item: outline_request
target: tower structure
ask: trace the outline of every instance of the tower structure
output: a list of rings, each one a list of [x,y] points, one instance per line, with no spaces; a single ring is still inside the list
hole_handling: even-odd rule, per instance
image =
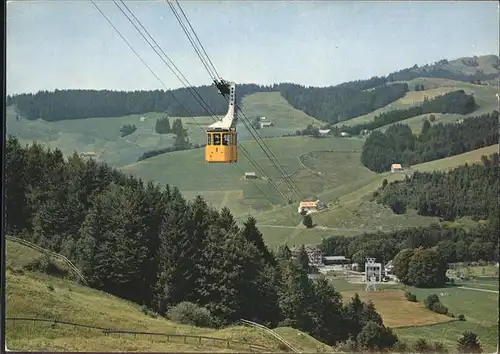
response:
[[[365,291],[376,291],[376,286],[377,282],[381,281],[382,275],[382,263],[376,263],[376,258],[367,258],[365,265],[365,280],[366,286]]]

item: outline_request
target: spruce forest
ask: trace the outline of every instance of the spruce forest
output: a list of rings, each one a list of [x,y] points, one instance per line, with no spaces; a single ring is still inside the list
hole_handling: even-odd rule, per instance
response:
[[[373,304],[361,302],[357,295],[346,304],[342,303],[341,296],[326,279],[311,280],[308,276],[307,254],[302,248],[302,262],[294,260],[288,247],[283,246],[276,252],[269,251],[265,245],[254,218],[249,217],[242,228],[237,226],[231,212],[226,208],[219,212],[212,208],[200,197],[187,202],[175,187],[146,183],[92,160],[83,160],[76,154],[65,159],[59,150],[50,151],[35,143],[24,148],[13,136],[6,141],[6,231],[75,260],[92,287],[135,302],[163,315],[174,305],[184,302],[192,302],[207,309],[211,315],[209,324],[214,327],[230,324],[242,318],[248,318],[272,327],[279,324],[291,326],[309,333],[316,338],[331,345],[353,338],[369,338],[363,331],[376,332],[382,340],[376,343],[380,348],[393,346],[398,339],[383,323]]]

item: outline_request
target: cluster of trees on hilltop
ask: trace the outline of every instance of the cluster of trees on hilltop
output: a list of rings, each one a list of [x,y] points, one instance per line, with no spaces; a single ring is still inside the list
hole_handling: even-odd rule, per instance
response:
[[[120,135],[121,137],[125,137],[134,133],[137,129],[137,128],[135,125],[131,124],[125,124],[127,125],[123,125],[120,130]]]
[[[466,82],[486,81],[498,78],[498,73],[490,74],[486,74],[481,70],[477,70],[475,74],[469,75],[464,74],[446,69],[442,64],[436,64],[431,66],[427,65],[420,67],[416,66],[391,73],[387,77],[387,82],[402,81],[408,81],[419,77],[440,78]]]
[[[200,95],[211,110],[211,112],[207,112],[192,95],[188,89],[184,88],[168,91],[161,90],[147,91],[135,91],[87,90],[67,90],[41,91],[37,93],[19,94],[7,97],[7,105],[16,105],[17,113],[29,120],[42,119],[48,121],[54,121],[87,118],[92,117],[117,117],[135,114],[142,114],[150,112],[164,112],[171,116],[204,116],[214,114],[225,114],[227,110],[227,102],[218,92],[214,86],[202,86],[194,88]],[[273,91],[273,86],[261,86],[253,84],[244,84],[237,87],[237,104],[240,105],[242,97],[250,93]]]
[[[405,165],[412,165],[456,155],[498,143],[499,136],[498,131],[498,111],[492,113],[465,119],[462,123],[430,125],[426,120],[420,135],[416,137],[407,125],[399,124],[392,125],[384,132],[374,131],[367,138],[363,146],[361,161],[363,165],[373,171],[381,173],[390,170],[391,164],[398,163]]]
[[[474,111],[477,107],[475,100],[473,95],[468,95],[462,90],[458,90],[434,98],[430,100],[426,97],[421,105],[412,107],[407,109],[395,110],[383,113],[375,117],[373,121],[366,123],[353,126],[342,126],[342,131],[346,131],[353,135],[357,135],[364,130],[372,130],[416,116],[431,113],[468,114]]]
[[[307,87],[295,84],[280,84],[279,89],[281,94],[293,107],[321,120],[332,124],[350,119],[368,113],[385,106],[390,103],[404,96],[408,90],[408,84],[399,84],[383,85],[364,92],[357,87],[367,87],[359,81],[357,85],[347,84],[323,88],[313,87]],[[373,82],[368,80],[372,84],[379,84],[376,80]]]
[[[82,160],[76,153],[66,159],[59,150],[47,150],[36,144],[24,147],[12,136],[6,141],[6,231],[66,256],[78,264],[91,286],[147,307],[162,315],[183,302],[194,303],[205,308],[214,326],[229,324],[243,317],[268,325],[288,325],[307,332],[316,338],[332,345],[356,337],[360,346],[370,348],[383,348],[392,346],[398,339],[384,324],[372,303],[364,304],[356,297],[344,305],[339,292],[325,279],[309,279],[306,266],[290,256],[291,252],[286,246],[273,253],[267,249],[254,219],[249,217],[241,228],[226,207],[220,211],[210,208],[200,195],[190,202],[184,199],[177,188],[168,185],[163,188],[152,183],[144,184],[141,180],[125,174],[93,160]]]
[[[188,136],[188,131],[183,126],[181,119],[175,119],[171,127],[168,116],[161,118],[157,119],[155,126],[155,132],[159,134],[175,134],[175,140],[174,145],[169,147],[157,149],[150,150],[145,152],[139,157],[137,161],[141,161],[162,154],[177,151],[186,150],[194,148],[199,148],[201,145],[190,143]]]
[[[420,215],[437,216],[447,220],[452,220],[465,216],[470,216],[476,220],[492,218],[498,214],[498,197],[500,190],[500,165],[498,152],[488,157],[483,155],[481,164],[466,165],[461,166],[449,172],[416,172],[410,177],[402,181],[394,181],[378,189],[376,196],[377,202],[387,205],[394,209],[394,205],[402,205],[404,209],[409,208],[416,209]]]

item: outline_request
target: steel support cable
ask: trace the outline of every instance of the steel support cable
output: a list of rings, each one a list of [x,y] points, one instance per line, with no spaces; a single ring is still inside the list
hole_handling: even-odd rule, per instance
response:
[[[245,119],[242,120],[246,127],[274,166],[280,174],[285,183],[291,188],[292,193],[295,193],[299,198],[304,199],[304,195],[288,175],[288,171],[281,165],[278,159],[257,131],[251,124],[248,118],[240,107],[238,105],[237,108],[241,113]],[[176,1],[177,5],[183,14],[188,24],[196,38],[200,47],[202,48],[207,58],[205,60],[202,56],[199,49],[195,45],[193,40],[172,4],[167,0],[166,1],[180,24],[198,56],[204,65],[212,79],[217,79],[217,76],[214,77],[213,73],[207,68],[206,60],[210,62],[215,71],[215,67],[210,59],[189,20],[177,0]],[[319,220],[324,226],[326,226],[320,218]],[[262,145],[262,144],[268,149],[268,153]]]
[[[197,101],[207,112],[212,114],[212,118],[214,122],[218,120],[216,115],[207,103],[203,99],[196,89],[193,89],[189,81],[182,73],[154,39],[152,35],[145,28],[137,17],[133,13],[127,5],[123,3],[123,0],[120,0],[124,6],[131,14],[141,27],[148,35],[162,53],[175,68],[183,79],[182,80],[179,76],[165,60],[162,56],[140,30],[132,20],[117,3],[115,0],[113,0],[114,3],[129,21],[141,35],[148,44],[176,76]],[[246,158],[262,173],[285,200],[288,204],[288,199],[270,177],[266,174],[262,168],[258,167],[251,161],[252,159],[243,147],[242,151]],[[240,143],[239,145],[240,149],[242,147]]]
[[[204,47],[198,37],[187,16],[180,5],[177,0],[176,0],[176,4],[177,4],[182,14],[186,20],[188,24],[196,39],[200,45],[201,48],[214,71],[218,79],[220,76],[217,71],[215,67]]]
[[[154,71],[144,60],[140,55],[133,47],[127,39],[126,39],[112,22],[97,5],[94,0],[90,0],[91,2],[98,11],[106,20],[122,39],[132,51],[139,59],[148,69],[153,75],[172,96],[174,99],[187,114],[194,120],[197,125],[201,129],[205,132],[205,130],[200,124],[182,104],[166,85],[159,77]],[[264,196],[270,203],[271,205],[275,205],[264,192],[256,185],[255,186]],[[274,186],[280,193],[285,200],[287,199],[281,192],[275,184]],[[241,169],[238,168],[238,166],[234,165],[238,170],[242,173]],[[259,166],[253,166],[259,169]],[[253,165],[252,161],[248,160],[252,163]]]
[[[274,156],[278,163],[278,165],[264,148],[259,140],[264,141],[260,136],[252,126],[248,118],[244,115],[245,120],[241,120],[252,136],[257,142],[259,146],[277,170],[284,182],[288,184],[292,192],[294,192],[300,196],[300,191],[292,184],[290,179],[287,176],[282,170],[279,165],[279,160]],[[196,53],[206,68],[209,75],[213,80],[218,79],[213,74],[207,67],[205,63],[206,61],[201,54],[201,51],[197,47],[188,31],[186,26],[182,22],[178,14],[172,4],[168,0],[167,2],[168,4],[174,14],[174,15],[180,24],[193,47]],[[189,22],[189,25],[198,40],[200,46],[203,47],[193,28]],[[212,62],[206,53],[206,51],[204,51],[208,58],[208,61],[214,66]],[[177,3],[182,12],[183,11],[179,4]],[[265,145],[269,150],[269,146]],[[257,133],[257,136],[254,134]]]
[[[184,16],[184,17],[195,37],[199,45],[205,54],[206,58],[201,55],[201,51],[197,48],[192,38],[188,32],[186,27],[183,23],[173,5],[167,0],[166,1],[180,24],[198,56],[204,65],[213,80],[217,79],[218,74],[214,65],[207,53],[197,34],[179,3],[177,0],[175,2]],[[236,106],[249,124],[245,124],[247,128],[257,142],[260,139],[265,147],[268,151],[267,155],[272,163],[275,159],[273,164],[280,174],[285,182],[290,186],[291,191],[303,199],[304,195],[300,191],[294,183],[288,176],[288,171],[282,166],[277,158],[254,127],[251,124],[248,118],[240,107]],[[214,76],[212,72],[207,67],[206,60],[210,63],[217,76]],[[259,144],[261,148],[265,153],[265,149]]]
[[[172,12],[178,21],[182,28],[192,45],[194,47],[197,54],[200,59],[212,78],[214,77],[214,72],[216,79],[218,76],[217,71],[213,69],[214,67],[212,62],[212,72],[209,66],[210,66],[205,59],[204,59],[199,50],[195,45],[192,39],[188,34],[188,30],[187,29],[180,18],[179,14],[177,12],[174,7],[170,2],[170,1],[166,0],[166,1],[170,8]]]

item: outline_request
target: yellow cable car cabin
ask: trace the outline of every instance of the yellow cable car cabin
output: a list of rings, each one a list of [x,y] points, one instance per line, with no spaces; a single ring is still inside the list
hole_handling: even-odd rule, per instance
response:
[[[236,129],[237,121],[237,117],[235,113],[235,105],[236,101],[235,90],[236,86],[234,82],[227,82],[221,79],[221,81],[215,81],[221,95],[225,96],[229,96],[227,113],[222,119],[217,121],[209,126],[207,132],[207,144],[205,148],[205,159],[207,163],[236,163],[238,158],[237,153],[237,134]]]
[[[235,129],[231,128],[230,130],[207,130],[207,144],[205,150],[205,158],[207,163],[236,163],[238,158],[237,153],[237,134]]]

